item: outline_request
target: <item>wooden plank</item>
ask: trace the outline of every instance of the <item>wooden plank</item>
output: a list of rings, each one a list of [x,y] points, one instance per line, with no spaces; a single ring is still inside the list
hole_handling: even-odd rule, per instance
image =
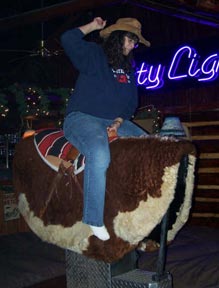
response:
[[[195,212],[191,214],[193,218],[194,217],[195,219],[195,217],[210,218],[219,218],[219,213],[199,213]]]
[[[200,159],[219,159],[219,153],[201,153],[199,156]]]
[[[191,139],[194,140],[219,140],[219,135],[191,135]]]
[[[202,185],[198,184],[197,187],[199,189],[210,189],[211,190],[212,189],[216,190],[217,188],[219,191],[219,185]]]
[[[207,167],[203,168],[199,168],[198,170],[198,173],[219,173],[219,167]]]
[[[213,203],[211,202],[215,203],[219,203],[219,198],[215,198],[203,197],[195,197],[195,201],[198,202],[203,202],[208,203],[206,202],[210,203],[208,202]]]
[[[182,122],[182,124],[183,124],[189,128],[192,127],[208,126],[217,125],[219,126],[219,121],[201,121],[197,122]]]

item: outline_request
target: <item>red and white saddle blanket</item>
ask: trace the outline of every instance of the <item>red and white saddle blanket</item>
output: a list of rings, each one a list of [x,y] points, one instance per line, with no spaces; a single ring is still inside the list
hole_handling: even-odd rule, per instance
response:
[[[59,168],[59,164],[63,161],[69,165],[73,165],[74,169],[74,174],[77,174],[83,171],[85,166],[85,156],[79,152],[75,159],[68,159],[68,154],[73,147],[73,146],[64,136],[63,130],[55,128],[45,128],[47,129],[42,129],[35,132],[34,139],[34,143],[37,150],[40,156],[44,162],[57,172]],[[118,137],[109,138],[109,142],[115,141]]]

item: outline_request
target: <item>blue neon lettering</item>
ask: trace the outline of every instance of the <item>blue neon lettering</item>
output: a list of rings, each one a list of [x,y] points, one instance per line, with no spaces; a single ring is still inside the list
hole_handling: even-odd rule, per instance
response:
[[[219,59],[218,61],[219,57],[218,54],[215,54],[211,55],[207,58],[206,59],[203,63],[201,67],[201,72],[202,70],[203,75],[209,75],[208,77],[200,78],[199,77],[198,81],[208,81],[216,79],[218,76],[218,71],[217,66],[218,68]],[[210,66],[211,64],[211,68]]]
[[[219,77],[219,53],[212,54],[203,59],[198,54],[195,49],[189,46],[183,46],[177,50],[172,59],[169,65],[165,66],[160,63],[155,65],[151,65],[148,63],[142,62],[140,68],[136,71],[137,77],[137,81],[139,85],[143,85],[147,89],[157,89],[163,87],[165,83],[164,79],[165,77],[170,80],[181,80],[187,78],[194,78],[200,82],[208,81],[212,81]],[[165,71],[167,71],[167,75],[165,75]],[[167,68],[169,66],[169,71]]]
[[[181,48],[175,53],[175,54],[172,60],[168,73],[168,78],[171,79],[178,79],[188,77],[188,74],[184,74],[176,76],[177,72],[177,70],[179,67],[181,63],[182,55],[183,57],[185,53],[188,53],[188,59],[191,58],[192,54],[192,50],[189,46],[185,46]]]

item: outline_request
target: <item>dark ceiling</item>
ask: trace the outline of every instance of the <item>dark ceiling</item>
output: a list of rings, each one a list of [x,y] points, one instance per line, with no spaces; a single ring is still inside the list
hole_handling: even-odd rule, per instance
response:
[[[143,8],[155,10],[161,13],[166,13],[178,17],[187,18],[189,17],[197,21],[205,21],[217,26],[219,26],[219,0],[165,0],[167,1],[159,0],[115,0],[108,1],[110,0],[73,0],[69,1],[57,0],[37,0],[33,1],[27,0],[8,0],[6,1],[1,1],[0,8],[0,29],[5,29],[20,25],[25,25],[31,23],[53,19],[61,16],[62,15],[71,15],[77,12],[78,13],[88,10],[92,10],[102,6],[114,5],[130,3],[141,6]]]
[[[38,78],[43,77],[45,81],[49,80],[40,72],[44,67],[41,62],[50,61],[54,58],[56,64],[61,61],[59,56],[63,54],[59,41],[60,34],[66,29],[86,23],[96,16],[101,16],[107,20],[109,24],[120,17],[136,17],[137,11],[135,8],[153,11],[194,22],[213,27],[215,29],[219,28],[219,1],[200,0],[198,1],[191,0],[185,1],[181,0],[177,1],[166,1],[134,0],[130,1],[102,0],[74,0],[70,1],[54,0],[37,0],[33,1],[27,0],[9,0],[0,2],[0,27],[1,39],[0,54],[1,60],[0,77],[0,86],[5,85],[6,82],[15,81],[15,76],[19,82],[19,77],[30,77],[30,70],[34,76],[38,68]],[[54,64],[51,69],[60,69],[58,73],[62,73],[59,65],[54,68]],[[40,62],[38,61],[40,56]]]

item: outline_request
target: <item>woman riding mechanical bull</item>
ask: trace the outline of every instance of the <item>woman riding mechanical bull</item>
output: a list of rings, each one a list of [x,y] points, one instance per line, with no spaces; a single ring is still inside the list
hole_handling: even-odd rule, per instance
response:
[[[89,23],[65,32],[60,38],[66,53],[79,73],[76,85],[67,107],[64,123],[64,138],[62,130],[54,131],[53,136],[44,136],[45,131],[37,131],[35,135],[21,140],[16,147],[13,164],[13,178],[15,191],[18,196],[18,208],[32,230],[43,240],[88,256],[111,263],[121,258],[127,253],[137,247],[146,236],[156,240],[152,230],[156,228],[170,206],[170,218],[168,230],[168,241],[172,241],[179,230],[187,221],[191,204],[194,179],[195,153],[194,145],[190,142],[170,137],[161,137],[157,135],[149,135],[130,120],[138,105],[138,99],[132,53],[139,43],[150,46],[149,42],[141,36],[141,24],[135,18],[121,18],[114,24],[105,29],[106,21],[98,17]],[[60,159],[46,149],[46,161],[37,144],[42,144],[41,138],[47,137],[50,151],[57,150],[49,144],[55,133],[60,136],[59,143],[72,147],[66,157]],[[102,45],[86,41],[84,36],[96,30],[101,30],[100,35],[104,40]],[[82,173],[75,173],[75,149],[85,158],[84,170],[79,169]],[[47,160],[52,160],[57,164],[57,169],[52,169]],[[110,141],[115,135],[118,139]],[[189,160],[181,161],[185,158]]]
[[[65,32],[61,37],[61,41],[65,51],[73,64],[80,72],[74,91],[69,101],[64,122],[64,136],[86,157],[86,164],[84,174],[84,182],[83,189],[84,193],[83,222],[90,226],[95,236],[104,241],[111,238],[103,222],[106,182],[106,172],[111,159],[109,146],[108,135],[113,133],[126,137],[147,135],[147,133],[130,121],[137,107],[138,103],[136,81],[134,76],[133,57],[132,53],[133,49],[137,48],[139,43],[150,46],[150,43],[141,36],[141,25],[138,20],[131,18],[124,18],[118,19],[116,23],[106,28],[106,21],[99,17],[95,17],[93,21],[83,26]],[[100,30],[100,36],[105,40],[102,46],[84,40],[84,36],[96,30]]]

